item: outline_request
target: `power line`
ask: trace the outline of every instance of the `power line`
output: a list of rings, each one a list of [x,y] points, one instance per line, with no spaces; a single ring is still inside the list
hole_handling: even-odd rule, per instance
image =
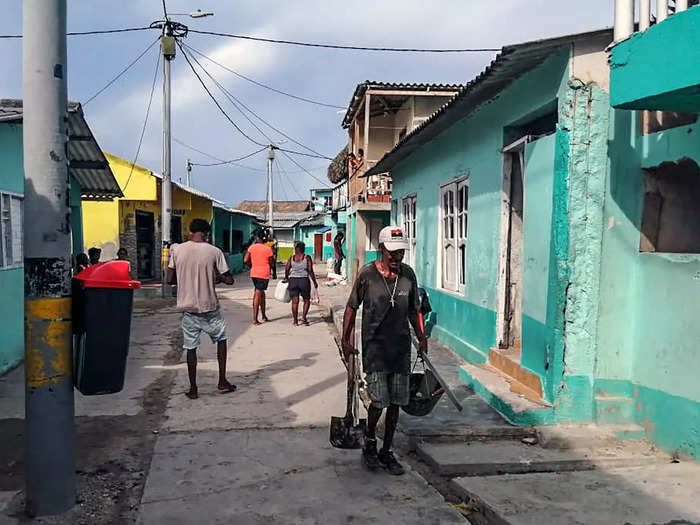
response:
[[[408,48],[384,47],[376,47],[314,43],[266,38],[217,32],[197,30],[190,30],[190,33],[218,36],[269,43],[292,45],[307,47],[365,51],[396,52],[429,53],[456,53],[479,52],[493,52],[500,51],[500,48],[466,48],[444,49]]]
[[[281,171],[287,178],[292,188],[299,198],[301,200],[305,200],[301,194],[296,187],[293,181],[293,178],[289,177],[289,173],[285,170],[278,158],[278,164],[277,162],[278,167]]]
[[[186,148],[201,154],[202,155],[222,163],[226,163],[229,161],[226,161],[185,143],[177,138],[173,137],[172,140],[182,146]],[[251,166],[242,165],[231,162],[231,164],[237,166],[241,168],[259,172],[265,172],[266,174],[266,169],[250,167]]]
[[[268,145],[258,142],[249,136],[236,124],[226,112],[213,95],[200,76],[192,64],[189,58],[178,40],[176,38],[176,42],[190,68],[197,78],[199,82],[209,96],[221,112],[240,134],[250,141],[259,146],[265,147]]]
[[[122,191],[123,192],[127,189],[133,173],[134,167],[138,159],[148,121],[157,79],[159,70],[160,58],[160,53],[158,53],[157,58],[156,66],[151,89],[145,117],[139,140],[137,150],[133,161],[131,164],[129,175]]]
[[[301,147],[319,156],[318,158],[331,159],[298,141],[281,130],[275,127],[257,114],[239,99],[231,93],[209,73],[195,57],[191,57],[199,66],[219,88],[226,95],[233,98],[239,104],[255,117],[270,128]],[[272,141],[267,135],[244,114],[244,117],[269,140]],[[187,44],[182,45],[191,51],[191,49]],[[236,106],[235,102],[231,101],[235,107]]]
[[[239,161],[244,160],[257,154],[267,149],[267,147],[263,147],[247,155],[234,159],[226,161],[221,161],[214,163],[190,163],[191,165],[204,167],[217,166],[228,164],[232,164]]]
[[[316,154],[321,155],[321,154],[297,141],[288,135],[273,126],[263,119],[223,86],[218,80],[211,75],[207,69],[203,67],[196,57],[192,56],[192,58],[195,62],[224,94],[232,104],[265,139],[272,143],[274,140],[268,135],[254,122],[250,118],[247,114],[238,107],[239,104],[255,117],[269,127],[300,146]],[[184,43],[183,47],[188,47]]]
[[[207,71],[195,57],[191,57],[207,75],[222,91],[225,95],[229,95],[229,100],[244,117],[270,142],[274,142],[269,136],[260,129],[236,104],[235,100],[255,116],[267,125],[284,136],[308,150],[313,152],[313,154],[307,153],[276,147],[280,151],[293,154],[329,160],[334,160],[329,157],[325,156],[298,142],[271,125],[258,116],[251,110],[230,93]],[[240,127],[233,121],[213,95],[197,72],[183,46],[178,40],[177,42],[178,46],[190,67],[207,93],[212,99],[220,110],[236,129],[246,138],[257,145],[262,146],[267,146],[256,141],[242,131]]]
[[[241,78],[258,86],[271,91],[297,100],[321,106],[336,109],[345,109],[345,106],[341,106],[317,101],[292,94],[275,88],[255,80],[238,72],[233,70],[226,66],[216,61],[189,45],[183,44],[186,48],[223,69]]]
[[[280,150],[288,159],[305,173],[312,178],[325,186],[327,183],[321,180],[315,176],[308,170],[305,168],[300,164],[292,157],[289,154],[286,150]]]
[[[151,27],[132,27],[130,28],[125,28],[102,30],[97,30],[78,32],[67,32],[66,35],[69,36],[80,36],[89,35],[108,34],[130,32],[149,30],[154,29]],[[0,39],[18,39],[22,38],[22,34],[14,34],[10,35],[0,35]]]
[[[111,80],[103,87],[95,93],[86,101],[81,105],[84,107],[103,92],[107,89],[117,80],[139,61],[158,41],[160,39],[158,38],[153,42],[131,62],[123,69]]]

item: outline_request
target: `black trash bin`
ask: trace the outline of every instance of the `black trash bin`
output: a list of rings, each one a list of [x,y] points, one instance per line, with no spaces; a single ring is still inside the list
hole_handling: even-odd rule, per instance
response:
[[[111,261],[88,267],[74,278],[73,287],[74,376],[75,387],[84,395],[94,395],[115,393],[123,389],[129,344],[133,299],[133,290],[140,287],[141,283],[130,278],[128,261]]]

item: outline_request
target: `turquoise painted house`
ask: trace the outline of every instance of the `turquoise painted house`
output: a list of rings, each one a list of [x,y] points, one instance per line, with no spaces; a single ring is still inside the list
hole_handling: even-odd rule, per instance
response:
[[[675,114],[611,108],[616,74],[611,79],[607,51],[614,32],[607,30],[507,46],[485,70],[415,130],[405,136],[366,173],[392,173],[392,221],[402,223],[411,243],[406,259],[415,268],[420,284],[428,290],[434,311],[429,320],[432,336],[451,347],[468,362],[459,370],[463,380],[512,421],[519,424],[565,422],[634,423],[660,447],[700,458],[700,389],[696,387],[700,366],[695,346],[700,334],[697,297],[700,290],[700,213],[695,196],[700,197],[700,128],[696,114]],[[488,390],[493,379],[509,381],[510,392]],[[529,399],[527,404],[513,402],[519,394]]]
[[[213,235],[213,243],[223,251],[226,257],[228,265],[233,274],[244,271],[243,258],[253,231],[257,226],[257,220],[254,214],[239,210],[228,208],[219,202],[214,202],[212,227]]]
[[[24,320],[23,225],[26,211],[30,214],[38,211],[23,209],[24,184],[22,127],[23,106],[21,100],[11,99],[0,99],[0,287],[3,291],[0,306],[0,375],[20,362],[24,355]],[[81,199],[88,200],[111,199],[122,195],[118,185],[100,148],[85,120],[81,106],[77,103],[68,103],[69,140],[68,145],[69,160],[71,221],[74,254],[82,250],[82,232]]]

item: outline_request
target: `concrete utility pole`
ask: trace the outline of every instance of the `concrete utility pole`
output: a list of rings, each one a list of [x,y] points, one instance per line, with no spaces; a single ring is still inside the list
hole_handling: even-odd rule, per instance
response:
[[[273,234],[273,188],[272,165],[275,155],[275,149],[278,149],[274,145],[270,145],[269,147],[267,168],[268,186],[268,220],[271,237]]]
[[[161,268],[162,296],[166,298],[169,287],[166,283],[166,278],[169,250],[171,239],[172,192],[171,181],[171,85],[170,62],[175,56],[176,44],[170,22],[166,20],[163,26],[163,33],[161,39],[161,50],[164,58],[163,63],[163,168],[161,192],[161,233],[162,247]]]
[[[23,7],[23,144],[25,180],[24,212],[31,220],[24,221],[25,323],[25,367],[26,373],[25,424],[26,512],[31,516],[58,514],[70,509],[76,501],[75,468],[75,437],[72,365],[71,282],[71,230],[69,200],[67,96],[66,0],[24,0]]]

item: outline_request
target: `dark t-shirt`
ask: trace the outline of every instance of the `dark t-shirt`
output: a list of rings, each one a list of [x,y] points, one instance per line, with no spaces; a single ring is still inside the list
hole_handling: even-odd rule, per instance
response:
[[[358,274],[348,301],[347,306],[357,310],[362,304],[362,341],[363,367],[365,372],[410,373],[411,339],[408,319],[410,314],[419,310],[419,298],[415,274],[409,266],[401,264],[398,273],[394,308],[390,303],[391,292],[394,288],[395,279],[384,278],[379,272],[374,263],[369,263],[362,268]]]

